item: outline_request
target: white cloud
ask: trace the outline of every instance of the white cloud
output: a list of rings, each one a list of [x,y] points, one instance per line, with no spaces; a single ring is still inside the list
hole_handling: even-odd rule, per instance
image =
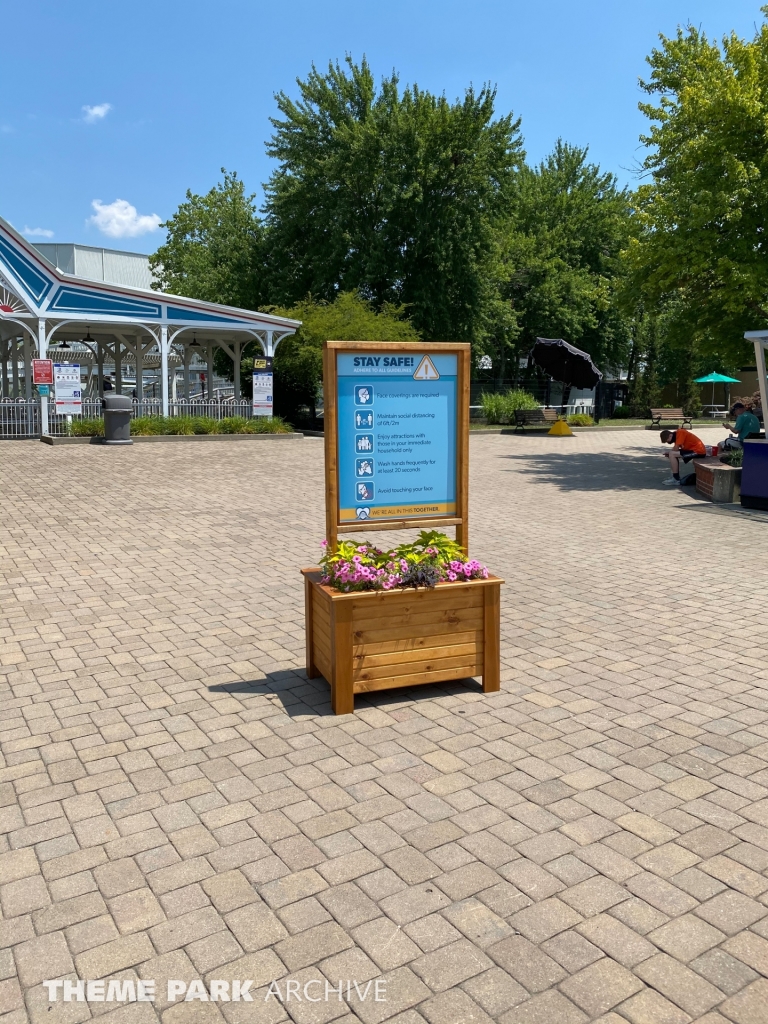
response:
[[[112,108],[110,103],[104,103],[92,106],[84,105],[82,108],[84,120],[88,123],[97,123],[105,118]]]
[[[53,238],[54,234],[53,230],[38,227],[36,228],[30,228],[25,226],[22,233],[29,237]]]
[[[91,203],[95,213],[88,219],[87,223],[95,225],[102,233],[112,238],[135,237],[156,230],[162,222],[161,218],[156,214],[150,214],[140,215],[135,207],[124,199],[116,199],[112,204],[104,204],[99,200],[95,200]]]

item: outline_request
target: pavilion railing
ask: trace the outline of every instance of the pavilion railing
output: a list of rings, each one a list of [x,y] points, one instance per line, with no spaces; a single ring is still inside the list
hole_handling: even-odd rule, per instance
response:
[[[41,431],[40,397],[30,399],[0,400],[0,438],[7,439],[40,437]],[[169,415],[173,417],[180,416],[204,416],[219,420],[230,416],[252,417],[252,406],[249,400],[233,401],[193,400],[169,402]],[[49,399],[49,434],[55,436],[66,436],[70,430],[70,424],[73,420],[103,417],[101,400],[85,399],[82,404],[82,412],[78,417],[55,413],[53,401]],[[161,400],[145,399],[141,403],[133,400],[133,416],[162,415]]]

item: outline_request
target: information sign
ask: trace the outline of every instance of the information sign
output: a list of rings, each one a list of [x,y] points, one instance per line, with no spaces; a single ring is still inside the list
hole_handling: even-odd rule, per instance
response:
[[[55,407],[56,414],[80,414],[82,410],[82,400],[80,370],[79,364],[69,363],[54,363]]]
[[[454,524],[463,528],[466,518],[469,345],[434,343],[355,343],[327,342],[325,357],[327,504],[329,542],[340,531]]]
[[[253,399],[252,412],[253,416],[273,416],[273,384],[272,359],[267,357],[261,357],[254,360],[253,377]]]
[[[33,384],[38,385],[50,385],[54,383],[53,376],[53,362],[49,359],[32,359]]]

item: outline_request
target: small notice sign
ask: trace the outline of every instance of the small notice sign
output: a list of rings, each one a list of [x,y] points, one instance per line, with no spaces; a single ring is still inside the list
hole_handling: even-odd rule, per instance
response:
[[[53,372],[53,362],[49,359],[32,359],[33,384],[38,385],[51,385],[54,383]]]
[[[80,371],[80,365],[72,363],[53,363],[55,392],[55,410],[57,414],[78,415],[82,413],[82,397]]]
[[[254,358],[252,416],[266,416],[271,417],[273,413],[273,384],[272,359],[267,357]]]

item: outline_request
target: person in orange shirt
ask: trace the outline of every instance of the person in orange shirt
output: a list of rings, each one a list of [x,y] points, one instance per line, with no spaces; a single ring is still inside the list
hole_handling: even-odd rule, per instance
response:
[[[668,456],[672,473],[672,478],[663,482],[667,485],[680,484],[679,464],[681,460],[685,463],[689,463],[692,459],[706,457],[706,447],[698,436],[683,428],[675,430],[662,430],[660,436],[661,442],[673,444],[675,451],[663,453]]]

